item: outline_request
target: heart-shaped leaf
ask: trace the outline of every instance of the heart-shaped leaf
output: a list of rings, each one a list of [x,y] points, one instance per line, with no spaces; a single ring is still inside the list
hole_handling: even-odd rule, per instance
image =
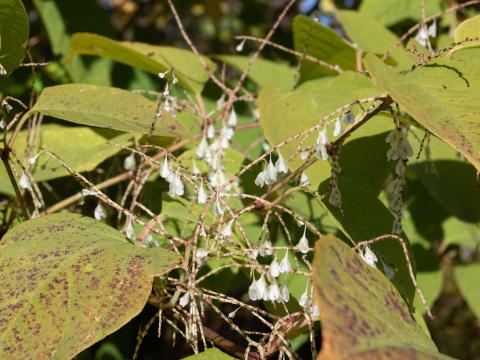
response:
[[[2,238],[0,257],[0,358],[7,359],[68,359],[118,329],[139,313],[145,304],[151,291],[153,276],[165,274],[176,266],[180,259],[175,254],[162,248],[149,249],[133,247],[121,233],[93,219],[74,214],[61,213],[46,216],[25,222],[13,228]]]
[[[323,349],[316,360],[327,359],[331,360],[344,359],[451,359],[437,352],[433,342],[424,332],[411,315],[408,307],[392,284],[377,270],[369,266],[350,248],[342,241],[332,236],[326,236],[317,241],[313,267],[314,275],[315,295],[320,311],[320,318],[322,325]]]
[[[21,0],[2,0],[0,8],[0,76],[7,75],[17,68],[23,60],[26,52],[26,47],[29,34],[29,23],[26,11]]]

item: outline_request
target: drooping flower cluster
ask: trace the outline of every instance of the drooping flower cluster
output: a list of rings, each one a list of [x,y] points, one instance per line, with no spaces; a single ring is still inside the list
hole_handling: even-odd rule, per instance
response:
[[[413,155],[413,150],[408,140],[408,125],[400,124],[396,129],[389,133],[385,141],[390,144],[390,148],[387,152],[387,157],[389,161],[396,161],[394,173],[395,177],[387,186],[387,192],[390,197],[390,207],[395,217],[392,229],[393,234],[402,234],[402,225],[403,191],[405,180],[406,165],[409,157]]]
[[[274,277],[268,286],[267,282],[263,274],[262,274],[259,279],[254,279],[252,283],[249,287],[248,292],[249,296],[252,301],[260,300],[276,302],[288,302],[290,298],[290,294],[287,286],[284,284],[280,287]]]
[[[165,156],[164,161],[160,169],[160,176],[166,180],[169,184],[169,192],[168,192],[171,197],[180,196],[184,196],[184,185],[182,181],[180,176],[179,169],[175,171],[171,170],[169,164],[168,160],[168,156]]]
[[[270,153],[270,159],[266,166],[257,176],[255,180],[255,184],[260,187],[264,187],[265,185],[269,186],[276,182],[279,174],[288,174],[288,166],[286,162],[280,153],[277,160],[274,164]]]

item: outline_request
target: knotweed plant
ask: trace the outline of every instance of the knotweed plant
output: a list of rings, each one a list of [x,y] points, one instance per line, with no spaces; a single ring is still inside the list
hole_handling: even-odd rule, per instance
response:
[[[345,263],[338,259],[338,268],[328,269],[341,286],[340,267],[355,275],[362,266],[389,283],[414,313],[413,298],[417,297],[425,307],[415,311],[432,315],[416,276],[415,255],[409,242],[416,198],[407,191],[422,175],[417,170],[423,149],[430,167],[436,154],[429,143],[452,138],[413,105],[408,91],[399,90],[388,81],[411,81],[406,88],[424,95],[437,83],[429,71],[450,69],[446,52],[432,47],[444,14],[425,17],[404,36],[383,56],[389,65],[398,64],[394,71],[374,55],[363,56],[369,49],[339,12],[338,21],[344,24],[347,40],[328,29],[333,41],[353,56],[344,61],[316,50],[327,27],[304,15],[294,19],[295,51],[271,42],[275,33],[293,11],[295,0],[287,2],[264,39],[240,35],[233,47],[237,53],[253,52],[239,62],[218,58],[216,62],[201,55],[186,29],[173,1],[166,0],[187,48],[182,50],[118,42],[91,34],[78,34],[71,38],[71,54],[99,55],[155,74],[155,90],[133,92],[82,84],[66,84],[46,89],[28,105],[7,95],[1,102],[1,127],[4,131],[2,155],[8,198],[9,212],[5,211],[5,230],[16,221],[32,223],[66,210],[96,219],[91,229],[83,225],[74,231],[90,233],[100,222],[111,226],[100,231],[103,235],[115,230],[130,250],[124,267],[132,277],[112,280],[110,287],[123,289],[149,308],[151,319],[141,325],[133,358],[142,358],[142,340],[153,332],[173,343],[180,343],[195,355],[213,346],[238,358],[251,359],[317,357],[318,351],[337,351],[330,336],[321,337],[334,306],[323,300],[328,289],[322,288],[322,278],[313,276],[315,246],[334,235],[353,248],[357,262]],[[261,75],[262,53],[266,47],[295,56],[297,63],[277,76],[270,62],[269,72]],[[78,124],[79,136],[86,137],[72,156],[70,148],[48,138],[56,131],[67,134],[66,126],[47,122],[45,116]],[[146,259],[157,251],[171,261],[144,276]],[[124,292],[123,304],[111,295],[108,301],[115,302],[115,309],[129,315],[102,336],[119,328],[136,315],[121,308],[131,300]],[[469,135],[461,136],[454,148],[475,165],[470,154],[477,149],[464,148]],[[85,317],[101,325],[109,315],[91,308],[82,310]],[[93,329],[84,344],[72,346],[79,351],[98,341],[101,332]],[[423,48],[407,52],[401,43],[409,37]],[[94,265],[72,264],[76,272],[91,274]],[[474,43],[476,38],[455,41],[448,49],[449,57],[458,45]],[[115,134],[98,135],[91,127],[115,129]],[[65,189],[54,188],[62,176],[72,180]],[[0,76],[6,76],[12,69],[8,63],[0,64]],[[464,81],[474,88],[479,81],[469,78],[467,68]],[[98,275],[97,282],[121,271],[117,268],[108,274]],[[62,104],[65,96],[65,106],[59,109],[51,104],[52,98]],[[62,226],[51,223],[51,231],[63,231]],[[155,279],[141,292],[145,279]],[[83,293],[97,285],[92,279]],[[60,350],[65,340],[54,338]],[[442,91],[458,85],[452,80]],[[368,307],[357,298],[358,308]],[[106,99],[119,107],[112,110]],[[116,266],[125,258],[118,254]],[[43,64],[30,64],[32,71]],[[340,291],[337,302],[344,301]]]

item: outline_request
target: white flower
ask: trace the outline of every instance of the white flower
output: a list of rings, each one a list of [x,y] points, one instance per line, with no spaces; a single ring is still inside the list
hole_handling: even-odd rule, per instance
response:
[[[301,307],[305,309],[307,308],[308,300],[308,283],[307,286],[304,292],[301,296],[298,302]]]
[[[182,182],[179,173],[179,172],[178,168],[170,182],[169,187],[169,195],[172,197],[178,196],[182,196],[184,193],[184,186]]]
[[[232,228],[234,220],[233,219],[229,221],[221,231],[220,235],[225,238],[230,238],[232,235]]]
[[[160,79],[164,79],[167,74],[168,74],[170,70],[168,70],[164,72],[160,72],[158,75],[158,76]]]
[[[421,45],[426,48],[428,40],[429,36],[428,29],[424,26],[426,25],[422,24],[416,36],[415,35],[415,40]]]
[[[123,162],[124,169],[128,171],[132,171],[135,170],[136,166],[136,162],[134,153],[132,153],[124,159],[124,164]]]
[[[0,66],[0,76],[4,76],[8,73],[7,72],[3,65],[1,63]]]
[[[280,273],[280,269],[279,264],[277,260],[276,255],[270,264],[269,269],[269,274],[274,278],[278,277]]]
[[[375,254],[370,248],[371,247],[366,246],[364,249],[364,251],[360,253],[361,256],[364,261],[370,266],[374,267],[376,266],[375,264],[378,260],[376,255]]]
[[[190,297],[189,292],[185,292],[180,298],[179,301],[179,305],[182,307],[184,307],[188,305],[190,301]]]
[[[166,83],[162,96],[163,94],[164,98],[168,98],[170,95],[169,89],[169,85],[168,82]]]
[[[29,159],[28,161],[30,165],[34,165],[38,159],[39,157],[43,152],[43,150],[42,150],[34,156]]]
[[[192,174],[197,175],[201,174],[200,173],[200,171],[197,165],[195,160],[193,160],[192,163]]]
[[[316,155],[323,160],[327,160],[329,156],[326,146],[322,144],[317,144],[316,149]]]
[[[304,170],[301,174],[300,179],[300,186],[306,187],[310,185],[310,182],[307,175],[305,171]]]
[[[94,212],[94,216],[96,220],[102,220],[106,218],[107,216],[106,212],[104,208],[100,202],[99,202],[97,206],[95,208]]]
[[[215,215],[220,216],[224,214],[224,209],[222,205],[220,199],[219,201],[218,197],[214,203],[214,205],[213,210]]]
[[[195,257],[196,261],[200,263],[201,262],[208,256],[209,252],[207,249],[203,248],[197,248],[196,252],[195,253]]]
[[[159,244],[157,240],[150,234],[148,234],[145,239],[142,245],[142,247],[151,248],[159,247]]]
[[[284,256],[279,265],[279,269],[280,273],[287,273],[291,271],[291,264],[289,260],[288,254],[288,250],[287,250]]]
[[[207,137],[203,136],[199,144],[196,152],[196,156],[199,158],[204,158],[207,152],[208,147],[208,143],[206,138]]]
[[[21,189],[26,189],[30,190],[31,189],[31,185],[29,180],[25,173],[23,173],[19,180],[19,185]]]
[[[387,264],[384,261],[383,264],[383,269],[385,274],[389,280],[392,280],[395,274],[395,270]]]
[[[319,133],[317,138],[317,142],[316,143],[320,145],[325,145],[327,144],[329,140],[327,134],[327,129],[325,126]]]
[[[210,124],[207,128],[207,137],[208,139],[212,139],[215,135],[215,128],[213,124]]]
[[[306,227],[305,225],[303,234],[298,243],[297,246],[298,251],[299,251],[304,254],[308,253],[309,251],[309,247],[308,240],[306,236]]]
[[[165,179],[168,179],[171,174],[171,171],[168,162],[168,158],[169,157],[165,156],[164,161],[161,167],[160,172],[160,176]]]
[[[353,123],[355,119],[354,113],[353,113],[351,109],[349,110],[343,114],[343,121],[348,125]]]
[[[268,300],[273,301],[280,301],[281,299],[281,295],[279,287],[276,281],[273,281],[269,287],[268,290]]]
[[[128,218],[125,230],[126,237],[131,240],[134,240],[136,237],[132,219],[130,218]]]
[[[432,23],[428,28],[427,31],[429,36],[433,38],[435,38],[437,34],[437,26],[436,19],[434,19]]]
[[[277,178],[277,175],[275,166],[272,161],[271,157],[270,155],[270,159],[265,170],[264,169],[265,179],[265,184],[270,185],[271,185],[276,182]]]
[[[173,69],[172,71],[172,84],[174,84],[174,85],[178,83],[178,80],[175,75]]]
[[[200,204],[205,204],[207,200],[207,194],[203,187],[203,183],[200,183],[199,192],[198,190],[197,199],[197,203]]]
[[[256,281],[256,287],[257,299],[260,300],[266,298],[267,294],[267,286],[263,273],[260,278]]]
[[[289,301],[290,297],[290,295],[288,287],[284,284],[283,284],[280,290],[281,296],[281,300],[286,303]]]
[[[206,237],[207,236],[203,222],[200,226],[199,236],[204,237]]]
[[[257,176],[255,180],[255,185],[261,187],[265,186],[265,170],[262,170]]]
[[[281,154],[279,154],[279,156],[275,164],[275,168],[278,173],[282,173],[287,174],[288,172],[288,165],[287,163],[283,158]]]
[[[302,151],[300,154],[301,161],[302,160],[306,160],[310,154],[309,151]]]
[[[243,39],[235,48],[236,52],[241,52],[243,51],[246,40],[247,39]]]
[[[341,121],[339,117],[336,120],[334,125],[333,136],[336,137],[339,135],[340,135],[342,129],[341,128]]]
[[[259,252],[260,256],[269,256],[273,254],[272,244],[268,238],[265,238],[261,244],[260,243],[260,247]]]
[[[4,129],[6,127],[6,123],[4,119],[1,119],[0,122],[0,129]],[[1,63],[0,65],[1,67]]]
[[[312,306],[312,317],[314,318],[318,318],[320,315],[320,311],[318,306],[315,302]]]
[[[238,121],[237,115],[233,106],[232,105],[232,109],[229,115],[229,117],[227,121],[227,124],[232,127],[236,126]]]

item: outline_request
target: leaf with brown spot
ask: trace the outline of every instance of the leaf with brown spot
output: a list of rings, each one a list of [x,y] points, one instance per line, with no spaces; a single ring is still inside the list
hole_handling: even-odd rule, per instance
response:
[[[91,218],[69,213],[59,213],[24,222],[11,230],[3,237],[0,251],[0,359],[68,359],[121,327],[142,310],[151,292],[153,276],[165,274],[178,264],[179,258],[173,253],[162,248],[148,249],[136,247],[130,244],[120,232]]]
[[[320,319],[322,323],[323,349],[316,360],[357,359],[430,359],[434,360],[451,359],[437,352],[434,344],[412,317],[407,306],[396,289],[381,272],[367,265],[347,244],[332,236],[326,236],[317,241],[314,262],[314,273],[315,297],[320,309]]]
[[[480,171],[480,105],[479,101],[480,87],[480,66],[474,64],[446,59],[438,59],[416,70],[405,76],[394,72],[385,65],[374,54],[368,54],[364,61],[366,68],[378,86],[382,88],[400,105],[401,109],[408,113],[431,132],[456,149]]]

